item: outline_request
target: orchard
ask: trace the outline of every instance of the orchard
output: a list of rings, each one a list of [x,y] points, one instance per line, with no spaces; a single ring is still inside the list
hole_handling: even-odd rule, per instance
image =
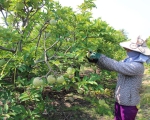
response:
[[[127,38],[123,31],[119,30],[116,30],[100,18],[93,19],[91,10],[96,7],[93,0],[85,0],[82,4],[78,6],[78,12],[74,11],[71,7],[63,7],[60,3],[53,0],[0,0],[0,7],[3,23],[0,27],[0,101],[0,119],[17,120],[35,120],[42,119],[46,120],[50,119],[55,112],[54,101],[58,100],[59,96],[64,96],[71,93],[79,95],[83,97],[91,97],[95,99],[98,98],[109,102],[108,98],[116,85],[108,84],[115,80],[116,74],[112,72],[107,72],[102,70],[97,71],[94,64],[90,64],[85,58],[89,50],[96,51],[115,59],[120,60],[125,56],[124,52],[120,49],[119,42],[126,40]],[[75,102],[75,98],[69,97],[71,102]],[[99,114],[102,111],[96,110]],[[48,116],[44,119],[43,115]],[[92,72],[86,72],[92,69]],[[98,106],[103,108],[106,106]]]

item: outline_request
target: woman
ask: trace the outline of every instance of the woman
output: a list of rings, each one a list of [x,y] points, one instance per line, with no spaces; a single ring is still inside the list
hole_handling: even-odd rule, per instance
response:
[[[93,54],[92,52],[88,58],[87,56],[88,61],[97,64],[99,68],[109,70],[118,72],[118,78],[116,87],[115,92],[115,101],[116,99],[115,106],[115,116],[114,120],[135,120],[136,115],[138,111],[137,106],[140,100],[140,96],[139,93],[142,82],[142,78],[144,71],[144,67],[143,63],[145,62],[149,63],[150,61],[150,50],[146,45],[146,41],[143,40],[138,37],[138,38],[135,42],[129,41],[120,43],[120,47],[121,46],[126,50],[128,57],[123,61],[119,62],[113,59],[109,58],[102,54],[93,52]]]

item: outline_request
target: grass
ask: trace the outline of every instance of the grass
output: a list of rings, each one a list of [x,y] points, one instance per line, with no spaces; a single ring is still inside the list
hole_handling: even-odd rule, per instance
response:
[[[146,69],[145,73],[145,77],[143,79],[142,85],[141,100],[139,106],[139,110],[137,115],[137,119],[135,120],[150,120],[150,70],[148,69]]]

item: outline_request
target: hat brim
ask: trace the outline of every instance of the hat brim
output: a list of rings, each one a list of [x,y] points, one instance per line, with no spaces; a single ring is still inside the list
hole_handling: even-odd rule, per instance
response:
[[[120,45],[121,46],[124,48],[125,48],[135,51],[139,52],[145,55],[150,55],[150,49],[146,46],[142,46],[142,50],[143,48],[142,52],[137,46],[136,48],[132,48],[131,45],[132,44],[131,41],[126,41],[128,42],[121,42]]]

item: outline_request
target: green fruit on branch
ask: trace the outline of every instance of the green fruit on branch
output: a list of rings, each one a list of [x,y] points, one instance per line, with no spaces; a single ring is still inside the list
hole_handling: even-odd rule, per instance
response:
[[[52,75],[49,75],[47,78],[47,82],[51,84],[54,84],[56,82],[56,78]]]
[[[43,81],[40,77],[37,77],[33,79],[33,85],[36,87],[42,86],[44,82]]]
[[[90,57],[91,53],[89,51],[87,54],[88,59]]]
[[[67,74],[71,75],[74,74],[75,70],[74,68],[70,67],[67,69]]]
[[[64,82],[65,80],[63,76],[59,76],[56,81],[58,84],[59,82],[59,84]]]
[[[55,25],[56,24],[56,20],[55,19],[51,19],[50,22],[50,24]]]

